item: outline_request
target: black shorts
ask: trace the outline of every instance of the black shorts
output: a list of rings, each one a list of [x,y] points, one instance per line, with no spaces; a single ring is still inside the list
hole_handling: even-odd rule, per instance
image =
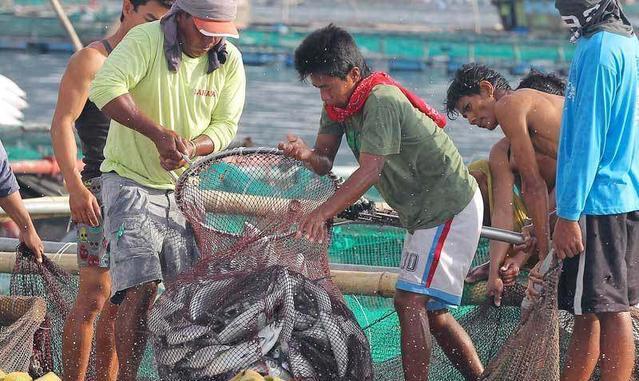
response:
[[[623,214],[598,216],[590,215],[582,216],[579,222],[585,247],[584,253],[564,261],[559,283],[558,303],[560,309],[566,310],[578,315],[589,313],[622,312],[628,311],[630,307],[639,303],[639,210]]]

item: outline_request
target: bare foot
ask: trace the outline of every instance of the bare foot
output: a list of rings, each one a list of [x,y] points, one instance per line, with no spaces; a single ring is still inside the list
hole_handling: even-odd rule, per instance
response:
[[[490,266],[490,262],[485,262],[487,263],[482,264],[471,269],[465,279],[465,283],[475,283],[479,281],[486,280],[488,279],[489,272]]]

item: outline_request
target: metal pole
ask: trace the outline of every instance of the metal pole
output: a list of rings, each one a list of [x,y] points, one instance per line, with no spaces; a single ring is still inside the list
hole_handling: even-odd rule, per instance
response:
[[[490,240],[496,240],[512,244],[520,244],[524,242],[523,234],[514,232],[507,230],[495,228],[491,227],[483,226],[481,230],[481,237],[486,238]]]
[[[76,52],[80,50],[83,46],[74,28],[58,0],[50,0],[51,4],[59,19],[63,27],[67,33]]]

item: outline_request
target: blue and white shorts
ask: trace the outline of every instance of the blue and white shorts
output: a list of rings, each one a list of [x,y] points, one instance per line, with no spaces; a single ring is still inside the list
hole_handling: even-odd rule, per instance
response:
[[[400,267],[401,271],[396,287],[400,290],[430,296],[427,306],[428,310],[439,310],[445,308],[459,306],[462,297],[464,286],[464,280],[469,270],[476,251],[481,231],[483,214],[483,203],[480,191],[476,190],[475,194],[467,206],[458,214],[443,224],[429,229],[422,229],[406,234]]]

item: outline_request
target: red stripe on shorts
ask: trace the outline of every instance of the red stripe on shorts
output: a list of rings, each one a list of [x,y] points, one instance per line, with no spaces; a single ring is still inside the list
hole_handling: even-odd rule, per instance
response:
[[[439,239],[435,250],[434,255],[433,261],[430,268],[426,284],[426,287],[430,287],[433,278],[438,265],[443,247],[448,234],[450,230],[453,219],[449,219],[445,224]]]

